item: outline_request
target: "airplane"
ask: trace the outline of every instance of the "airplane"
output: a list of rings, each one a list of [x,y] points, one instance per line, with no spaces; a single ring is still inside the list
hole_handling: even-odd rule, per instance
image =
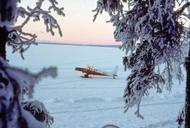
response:
[[[75,69],[76,71],[80,71],[80,72],[84,73],[84,76],[81,77],[85,78],[89,78],[89,75],[93,75],[106,76],[112,76],[114,80],[116,78],[118,69],[118,66],[116,66],[112,72],[107,72],[94,68],[94,66],[89,66],[88,64],[87,68],[77,67]]]

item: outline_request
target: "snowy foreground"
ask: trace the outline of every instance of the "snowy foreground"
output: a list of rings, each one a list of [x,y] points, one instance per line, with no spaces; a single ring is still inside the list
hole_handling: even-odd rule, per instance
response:
[[[55,79],[47,79],[40,82],[35,88],[34,99],[38,99],[44,103],[51,114],[56,119],[52,127],[53,128],[100,128],[107,124],[114,124],[122,128],[177,128],[176,121],[177,116],[183,105],[185,95],[184,90],[185,86],[185,82],[180,84],[176,82],[171,92],[165,91],[161,94],[157,94],[154,90],[150,90],[150,95],[144,98],[141,107],[141,112],[145,117],[144,121],[138,118],[134,115],[136,108],[129,109],[128,113],[123,113],[124,102],[122,97],[126,83],[126,79],[128,72],[124,72],[122,61],[123,52],[117,48],[95,47],[75,46],[53,45],[42,45],[34,46],[25,53],[25,60],[21,59],[18,54],[8,55],[9,60],[12,65],[28,69],[33,72],[39,71],[42,67],[57,66],[58,68],[58,77]],[[93,77],[89,79],[84,79],[79,76],[83,75],[79,72],[73,71],[76,66],[86,67],[86,65],[93,65],[97,68],[107,71],[111,71],[117,64],[119,67],[118,76],[117,80],[110,77]]]

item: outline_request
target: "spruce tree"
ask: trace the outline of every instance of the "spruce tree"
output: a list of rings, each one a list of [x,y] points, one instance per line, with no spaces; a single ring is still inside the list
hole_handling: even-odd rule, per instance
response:
[[[108,13],[110,17],[110,21],[115,28],[114,35],[116,41],[121,41],[122,43],[121,49],[125,51],[126,55],[123,60],[125,67],[131,70],[131,74],[127,77],[127,85],[124,92],[125,108],[125,112],[131,107],[137,105],[137,110],[135,113],[138,117],[143,118],[143,117],[140,113],[140,104],[143,97],[144,96],[149,94],[149,89],[154,88],[159,92],[162,92],[163,86],[166,85],[166,88],[170,90],[173,83],[173,79],[176,78],[180,81],[182,80],[181,62],[183,62],[186,60],[183,59],[184,55],[182,48],[184,44],[188,42],[189,38],[189,29],[185,27],[184,19],[190,23],[190,14],[185,10],[190,7],[190,3],[186,0],[119,0],[97,0],[97,8],[93,11],[97,13],[94,16],[94,21],[98,15],[104,11]],[[189,58],[186,59],[187,81],[185,111],[186,119],[184,128],[190,128],[190,124],[189,123],[190,119],[188,115],[190,111],[189,98],[190,94],[189,83]]]

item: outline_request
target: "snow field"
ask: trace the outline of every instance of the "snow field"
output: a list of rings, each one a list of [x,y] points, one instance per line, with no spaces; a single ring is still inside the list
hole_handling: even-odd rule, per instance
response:
[[[177,128],[175,121],[178,113],[181,109],[183,105],[185,95],[184,91],[185,81],[180,85],[176,82],[171,92],[165,91],[161,94],[157,94],[155,90],[150,90],[150,95],[144,98],[141,107],[141,112],[145,118],[143,121],[134,115],[136,108],[129,109],[128,113],[124,113],[124,102],[122,97],[126,84],[126,80],[128,72],[124,72],[122,62],[123,52],[117,48],[95,47],[69,46],[39,45],[28,50],[25,54],[25,60],[22,60],[18,55],[12,54],[8,55],[11,64],[22,67],[27,68],[33,72],[39,71],[42,67],[54,66],[58,66],[58,77],[55,79],[45,79],[38,84],[35,89],[34,99],[38,99],[44,103],[49,111],[54,116],[55,120],[52,128],[100,128],[107,124],[114,124],[122,128]],[[119,67],[118,76],[117,80],[110,77],[93,77],[89,79],[84,79],[80,77],[82,74],[73,70],[77,66],[85,67],[87,64],[93,65],[97,68],[107,71],[111,71],[117,64]]]

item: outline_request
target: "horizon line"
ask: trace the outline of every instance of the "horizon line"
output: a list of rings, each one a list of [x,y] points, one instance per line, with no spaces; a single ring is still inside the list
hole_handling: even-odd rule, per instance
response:
[[[56,43],[51,42],[39,41],[35,41],[39,44],[52,45],[64,45],[77,46],[84,46],[97,47],[118,47],[118,48],[122,45],[108,44],[101,44],[103,45],[99,44],[85,44],[79,43],[81,44],[75,43],[67,43],[59,42],[61,43],[55,42]]]

